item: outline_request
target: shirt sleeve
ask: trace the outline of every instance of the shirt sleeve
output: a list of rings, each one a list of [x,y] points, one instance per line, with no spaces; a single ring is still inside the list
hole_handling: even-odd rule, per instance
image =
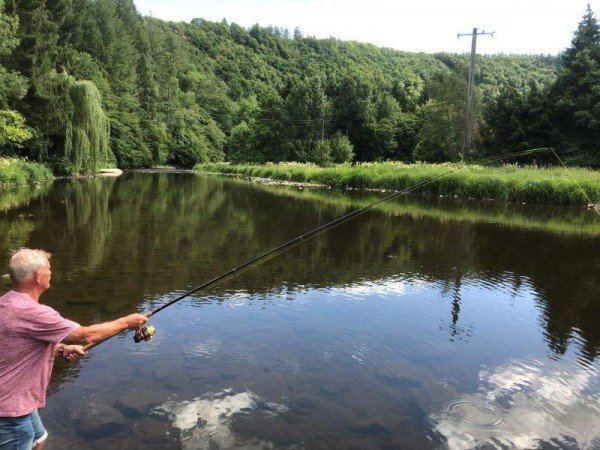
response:
[[[75,322],[62,317],[57,311],[46,305],[34,304],[32,308],[28,308],[20,318],[19,322],[18,331],[21,333],[41,341],[57,344],[60,342],[80,325]]]

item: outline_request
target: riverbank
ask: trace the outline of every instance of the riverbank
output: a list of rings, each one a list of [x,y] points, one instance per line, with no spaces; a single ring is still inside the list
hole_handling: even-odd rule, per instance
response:
[[[46,166],[42,164],[29,162],[18,158],[0,158],[0,187],[11,186],[22,186],[51,180],[54,178],[51,170]]]
[[[592,211],[575,206],[537,205],[502,202],[432,197],[424,197],[412,195],[406,195],[389,202],[380,203],[373,208],[384,214],[392,216],[409,216],[415,220],[428,219],[436,219],[443,222],[457,222],[498,225],[512,229],[531,230],[567,235],[600,236],[600,217]],[[259,183],[256,187],[272,195],[285,196],[296,202],[320,202],[340,207],[340,216],[348,211],[343,208],[358,209],[374,202],[381,197],[375,193],[363,192],[342,192],[319,188],[309,189],[296,186],[278,186],[273,183]]]
[[[413,187],[422,183],[428,183],[414,192],[430,195],[454,196],[461,198],[490,199],[526,203],[572,205],[586,205],[600,202],[600,172],[578,168],[567,169],[561,168],[551,168],[519,167],[512,165],[493,167],[474,165],[449,164],[407,164],[396,162],[366,163],[354,165],[343,164],[325,168],[310,164],[288,163],[257,165],[237,165],[226,163],[200,164],[196,166],[196,171],[239,175],[302,183],[315,183],[338,189],[370,189],[401,190]]]

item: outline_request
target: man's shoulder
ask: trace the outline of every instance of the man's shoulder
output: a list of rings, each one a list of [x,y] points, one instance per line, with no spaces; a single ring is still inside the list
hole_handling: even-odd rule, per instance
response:
[[[14,291],[10,291],[0,297],[0,305],[15,312],[43,314],[58,314],[58,312],[48,305],[41,304],[32,299],[26,294]]]

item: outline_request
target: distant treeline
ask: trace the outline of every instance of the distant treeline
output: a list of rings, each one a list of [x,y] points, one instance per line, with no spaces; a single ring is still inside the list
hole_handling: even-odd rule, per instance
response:
[[[226,160],[242,162],[293,161],[323,163],[349,161],[401,160],[442,161],[513,151],[526,147],[552,145],[559,147],[571,163],[600,166],[597,138],[600,124],[600,35],[597,22],[589,9],[576,32],[571,48],[560,57],[499,55],[478,57],[475,111],[475,152],[471,155],[462,155],[468,55],[408,53],[359,43],[303,36],[301,32],[255,25],[249,29],[225,22],[215,23],[196,18],[190,23],[173,23],[139,15],[132,0],[0,0],[0,152],[7,156],[20,156],[50,164],[60,172],[88,172],[108,163],[123,167],[143,167],[166,163],[190,167],[196,163]]]

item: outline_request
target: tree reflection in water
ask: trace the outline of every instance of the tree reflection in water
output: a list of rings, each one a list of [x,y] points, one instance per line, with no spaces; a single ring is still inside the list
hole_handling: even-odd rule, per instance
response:
[[[594,367],[600,348],[600,325],[596,320],[600,312],[600,225],[583,212],[581,217],[571,210],[533,208],[530,217],[526,208],[487,203],[470,203],[435,199],[403,199],[352,220],[189,301],[189,306],[230,302],[292,303],[298,308],[304,295],[334,295],[353,300],[370,295],[407,302],[420,284],[435,295],[435,306],[444,311],[441,332],[452,351],[471,349],[485,323],[494,323],[495,302],[511,302],[518,306],[530,295],[534,300],[545,344],[557,361],[533,364],[531,374],[554,380],[564,355],[575,351],[580,365]],[[11,249],[22,245],[45,248],[53,253],[53,286],[43,300],[81,323],[107,320],[140,308],[149,309],[275,246],[360,206],[371,194],[344,195],[285,187],[259,186],[228,179],[190,174],[152,174],[130,173],[121,177],[55,182],[49,192],[4,213],[0,220],[0,258],[6,262]],[[347,345],[348,361],[336,368],[353,374],[359,359],[363,370],[380,370],[379,365],[392,364],[399,353],[381,354],[393,359],[372,361],[381,349],[366,337],[388,329],[384,327],[358,335]],[[149,384],[149,395],[189,384],[194,375],[184,375],[189,359],[170,359],[164,368],[136,368],[136,374]],[[378,373],[370,385],[394,389],[385,399],[398,392],[407,396],[428,377],[405,363],[402,370],[420,373],[397,382],[394,374]],[[218,354],[237,355],[236,351],[217,339],[191,344],[193,358],[210,358]],[[91,376],[83,366],[68,367],[58,364],[52,386],[55,391],[66,381]],[[91,358],[104,382],[118,384],[121,377],[99,359]],[[132,414],[130,405],[105,405],[107,418],[120,417],[118,427]],[[241,346],[267,340],[271,347],[286,344],[271,336],[255,335],[235,336]],[[425,335],[400,350],[407,354],[427,353],[430,336]],[[413,329],[404,316],[394,316],[384,310],[381,319],[391,321],[390,330]],[[416,302],[411,317],[420,321],[416,331],[430,330],[424,307]],[[327,341],[320,365],[337,363],[335,341]],[[477,371],[490,386],[499,378],[494,373],[508,374],[508,368],[502,365],[494,372]],[[185,330],[172,322],[170,332],[184,340],[194,338],[196,330]],[[296,346],[287,356],[299,367],[307,363]],[[154,376],[159,371],[182,371],[177,382]],[[351,395],[341,388],[329,390],[321,386],[320,397]],[[382,424],[366,425],[355,433],[377,434]],[[438,431],[449,442],[457,431],[440,425]],[[205,405],[203,392],[181,400]],[[416,400],[402,397],[399,403],[418,411]],[[262,355],[255,350],[244,359],[258,365]],[[504,323],[508,335],[520,327],[517,316],[514,323]],[[359,311],[356,321],[371,320],[368,309]],[[541,440],[552,437],[542,430],[536,430]],[[169,340],[159,334],[153,346]],[[342,318],[335,316],[329,327],[333,329]],[[316,371],[316,376],[327,380],[329,373]],[[275,317],[267,329],[281,325]],[[219,385],[209,390],[214,393],[228,386]],[[450,364],[453,355],[444,355],[444,362]],[[471,355],[474,362],[481,357],[476,351]],[[245,325],[233,324],[230,333]],[[372,414],[386,418],[375,407]],[[189,312],[180,321],[192,321]],[[591,437],[582,436],[581,443],[590,442]],[[105,398],[97,398],[98,405],[107,403]],[[280,359],[272,363],[287,367]],[[406,420],[411,427],[419,420]],[[357,398],[345,398],[347,405]]]

